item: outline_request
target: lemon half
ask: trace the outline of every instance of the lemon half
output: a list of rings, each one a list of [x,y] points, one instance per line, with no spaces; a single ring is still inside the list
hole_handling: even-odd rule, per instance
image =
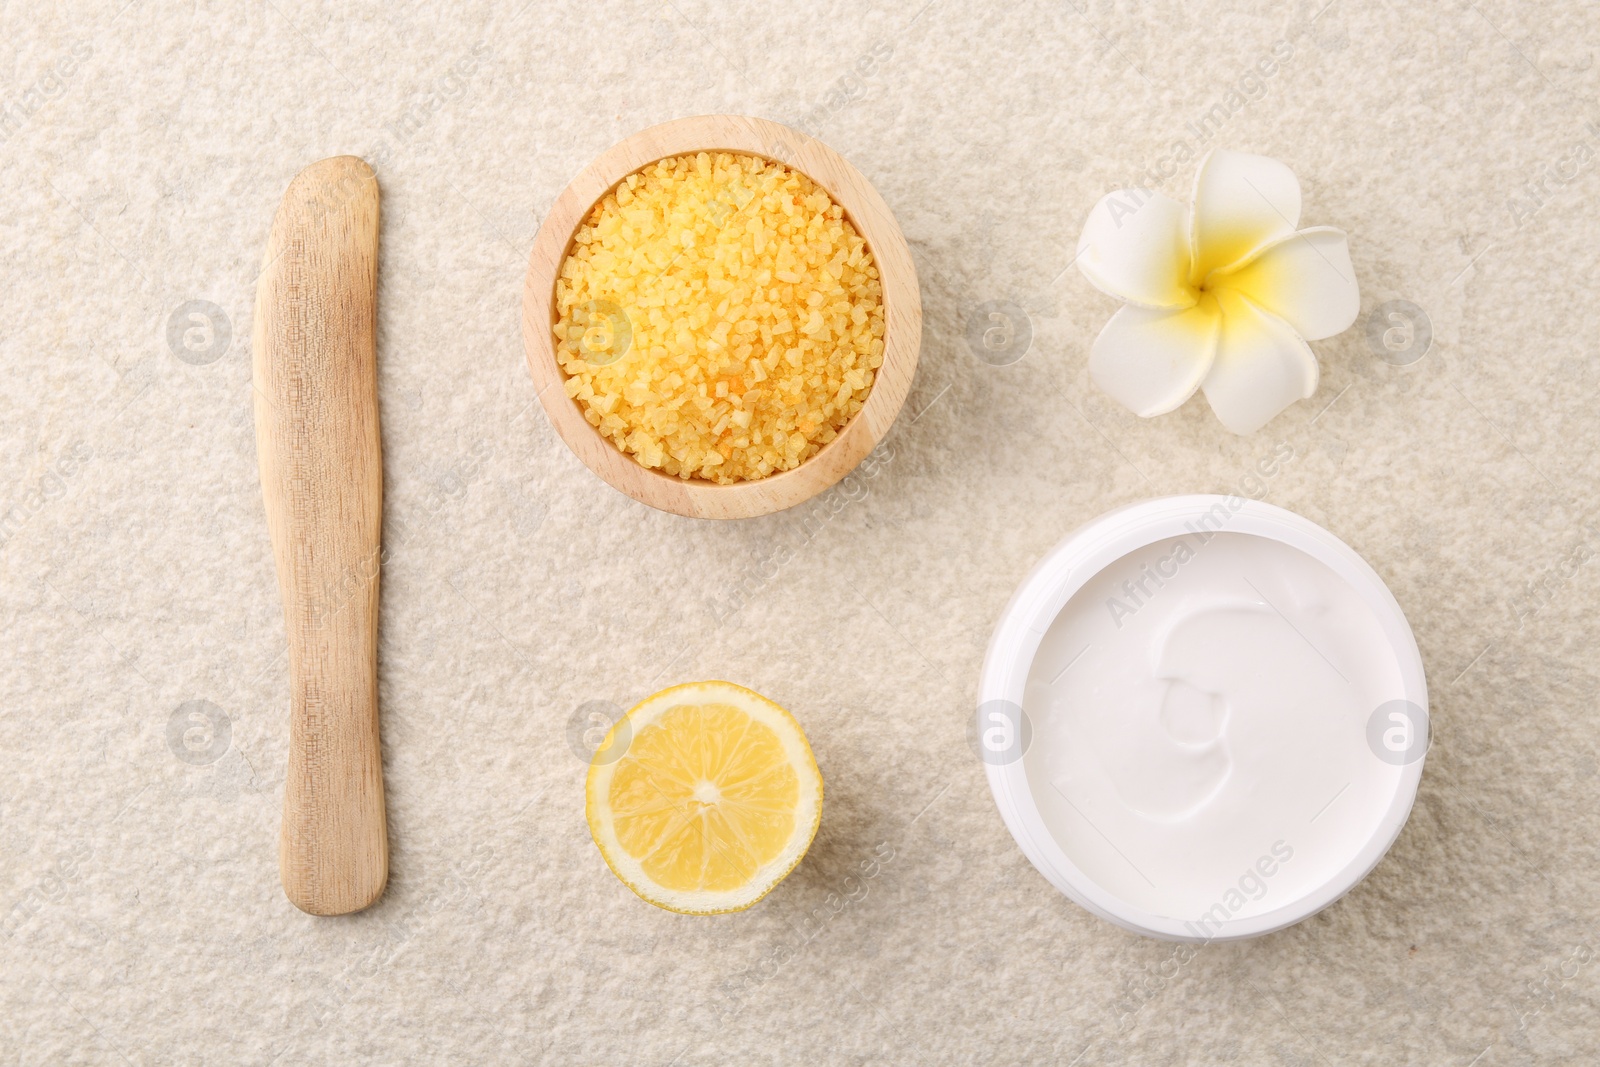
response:
[[[672,686],[644,700],[615,723],[592,760],[586,784],[588,824],[601,854],[617,877],[644,900],[673,912],[711,914],[747,909],[774,888],[804,856],[820,824],[823,782],[802,728],[787,710],[748,689],[722,680]]]

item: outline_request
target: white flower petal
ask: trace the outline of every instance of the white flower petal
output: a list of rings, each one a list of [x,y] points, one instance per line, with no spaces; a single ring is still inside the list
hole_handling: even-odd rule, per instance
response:
[[[1135,189],[1114,192],[1101,199],[1090,212],[1079,240],[1077,263],[1084,276],[1096,287],[1117,298],[1149,308],[1182,308],[1194,305],[1197,295],[1188,287],[1189,253],[1187,214],[1184,205],[1161,193]]]
[[[1218,149],[1209,154],[1200,165],[1196,176],[1191,217],[1191,284],[1199,286],[1212,271],[1234,265],[1261,246],[1295,231],[1301,210],[1301,191],[1294,173],[1281,162],[1266,157]]]
[[[1212,276],[1212,288],[1234,288],[1259,307],[1287,321],[1305,340],[1319,340],[1342,332],[1353,323],[1359,311],[1360,299],[1346,234],[1332,227],[1313,227],[1285,237],[1256,252],[1243,266]]]
[[[1319,378],[1318,363],[1303,339],[1286,322],[1260,309],[1231,289],[1216,293],[1222,316],[1216,355],[1202,386],[1211,408],[1226,428],[1240,435],[1255,432],[1292,403],[1314,394]]]
[[[1195,391],[1210,370],[1216,349],[1220,317],[1215,298],[1207,296],[1193,307],[1179,310],[1152,310],[1129,305],[1119,310],[1108,322],[1091,347],[1089,367],[1092,380],[1104,391],[1140,416],[1148,417],[1165,413],[1182,405]]]

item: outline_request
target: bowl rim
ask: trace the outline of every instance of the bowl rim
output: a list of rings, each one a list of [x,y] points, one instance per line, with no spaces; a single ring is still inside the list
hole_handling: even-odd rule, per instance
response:
[[[1002,613],[989,644],[979,682],[978,707],[1003,699],[1021,708],[1029,671],[1046,631],[1064,606],[1088,581],[1124,555],[1156,542],[1193,533],[1189,525],[1221,503],[1232,515],[1222,530],[1265,537],[1299,549],[1330,568],[1353,588],[1379,622],[1395,655],[1405,697],[1422,709],[1427,722],[1427,691],[1420,652],[1404,613],[1383,580],[1360,555],[1327,530],[1300,515],[1260,501],[1231,495],[1196,494],[1152,499],[1120,507],[1078,528],[1049,552],[1025,578]],[[1369,839],[1341,869],[1310,892],[1262,914],[1222,920],[1215,933],[1196,934],[1192,923],[1143,909],[1106,890],[1071,861],[1044,823],[1029,787],[1025,759],[986,764],[987,781],[1005,823],[1027,858],[1059,891],[1090,912],[1135,933],[1164,940],[1199,943],[1256,937],[1286,928],[1330,906],[1357,885],[1385,855],[1410,817],[1427,751],[1400,769],[1393,797]]]
[[[886,434],[907,397],[920,350],[921,306],[915,268],[907,243],[890,210],[871,184],[840,154],[812,136],[771,120],[735,115],[703,115],[664,122],[631,135],[600,154],[566,185],[547,213],[532,247],[523,290],[522,323],[525,356],[542,406],[558,435],[590,469],[613,487],[652,507],[689,517],[738,518],[761,515],[797,505],[837,483],[859,464]],[[797,467],[761,479],[724,485],[697,478],[685,479],[643,466],[587,422],[577,401],[566,395],[553,337],[555,282],[576,232],[596,203],[631,173],[660,159],[702,151],[755,155],[790,167],[809,177],[838,203],[871,250],[882,282],[885,322],[883,361],[865,403],[829,443]]]

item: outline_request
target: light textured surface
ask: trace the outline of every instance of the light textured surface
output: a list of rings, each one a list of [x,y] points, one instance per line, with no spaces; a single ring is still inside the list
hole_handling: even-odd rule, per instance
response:
[[[747,7],[499,4],[440,14],[419,3],[25,4],[11,0],[2,24],[0,379],[0,762],[0,1063],[578,1063],[1579,1064],[1600,1060],[1597,716],[1596,303],[1600,12],[1580,4],[1134,3]],[[1387,860],[1342,903],[1279,936],[1192,951],[1125,934],[1073,907],[1028,866],[1004,830],[964,734],[987,633],[1018,579],[1063,534],[1106,509],[1153,494],[1233,489],[1283,441],[1295,455],[1265,484],[1267,498],[1324,524],[1371,560],[1409,614],[1429,669],[1436,739],[1413,818]],[[522,271],[543,207],[596,152],[648,123],[719,110],[808,124],[877,184],[916,253],[927,317],[922,366],[908,407],[869,470],[809,506],[758,521],[700,523],[650,511],[600,483],[553,437],[533,399],[517,329]],[[373,160],[385,191],[378,349],[388,503],[379,665],[394,875],[380,904],[348,920],[302,916],[278,889],[275,852],[285,755],[284,637],[256,470],[247,351],[254,280],[273,211],[291,175],[314,159],[348,151]],[[1115,408],[1087,382],[1086,347],[1114,307],[1069,266],[1084,214],[1107,189],[1139,180],[1214,107],[1209,142],[1281,158],[1301,176],[1305,222],[1348,229],[1364,302],[1356,329],[1320,343],[1321,388],[1250,439],[1228,436],[1200,402],[1148,423]],[[589,840],[569,724],[588,701],[628,704],[666,683],[706,676],[741,681],[791,708],[806,727],[828,785],[821,834],[798,871],[753,912],[704,920],[649,909],[610,875]],[[1033,344],[1018,362],[980,361],[965,335],[988,300],[1027,308]],[[1367,340],[1368,317],[1396,298],[1424,309],[1432,348],[1409,366]],[[203,330],[169,345],[169,322],[192,300],[214,303],[232,336],[207,363]],[[1182,196],[1192,162],[1162,186]]]

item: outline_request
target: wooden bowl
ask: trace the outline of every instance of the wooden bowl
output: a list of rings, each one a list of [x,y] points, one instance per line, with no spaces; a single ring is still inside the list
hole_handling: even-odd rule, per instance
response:
[[[914,265],[904,237],[885,203],[864,177],[836,152],[810,136],[775,122],[749,117],[714,115],[677,120],[645,129],[607,150],[582,171],[554,202],[534,242],[525,284],[522,324],[527,360],[539,397],[554,429],[581,460],[610,485],[647,505],[685,516],[705,518],[742,518],[774,512],[801,503],[841,480],[876,446],[892,424],[908,393],[920,349],[921,305]],[[881,275],[885,322],[883,361],[864,406],[830,442],[797,467],[759,479],[723,485],[699,478],[684,479],[645,467],[590,425],[578,403],[563,389],[566,375],[557,361],[552,326],[556,323],[555,280],[576,232],[596,204],[629,174],[659,159],[704,150],[749,154],[787,165],[809,177],[838,203],[867,244]]]

